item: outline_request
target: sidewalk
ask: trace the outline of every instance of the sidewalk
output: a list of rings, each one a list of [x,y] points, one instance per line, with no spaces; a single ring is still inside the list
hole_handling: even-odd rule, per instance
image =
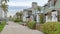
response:
[[[1,33],[2,34],[44,34],[42,32],[35,30],[30,29],[24,26],[17,24],[13,22],[8,22],[8,26],[7,24]]]

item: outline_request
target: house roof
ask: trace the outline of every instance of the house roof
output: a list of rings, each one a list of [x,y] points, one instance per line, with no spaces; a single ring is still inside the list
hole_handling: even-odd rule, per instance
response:
[[[49,3],[51,0],[48,0]]]
[[[32,4],[37,4],[37,2],[32,2]]]
[[[28,8],[26,9],[22,10],[25,12],[32,11],[32,8]]]

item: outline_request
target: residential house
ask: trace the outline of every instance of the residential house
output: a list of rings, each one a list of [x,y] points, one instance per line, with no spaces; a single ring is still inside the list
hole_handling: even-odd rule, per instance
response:
[[[59,5],[60,1],[60,0],[49,0],[48,2],[44,7],[44,13],[46,18],[46,22],[59,22],[60,20],[60,3]]]
[[[24,22],[32,20],[34,20],[29,18],[32,16],[32,12],[31,8],[27,8],[29,9],[24,9],[23,12],[23,20]]]
[[[39,17],[40,11],[37,10],[38,5],[37,4],[36,2],[32,2],[32,7],[27,9],[24,9],[23,12],[23,21],[32,21],[30,20],[35,21],[38,23],[39,23]]]

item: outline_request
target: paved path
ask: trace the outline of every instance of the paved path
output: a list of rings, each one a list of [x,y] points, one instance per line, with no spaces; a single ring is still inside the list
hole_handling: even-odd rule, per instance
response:
[[[2,34],[44,34],[41,32],[36,30],[32,30],[27,27],[17,24],[13,22],[8,22],[8,26],[7,24],[1,33]]]

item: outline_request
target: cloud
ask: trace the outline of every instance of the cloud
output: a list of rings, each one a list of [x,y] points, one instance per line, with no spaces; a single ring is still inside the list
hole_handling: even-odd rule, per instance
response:
[[[6,4],[10,5],[8,6],[31,6],[31,2],[10,2]]]
[[[31,7],[32,2],[37,2],[39,6],[42,6],[47,3],[48,0],[10,0],[7,4],[9,5],[9,9],[8,16],[12,15],[12,16],[19,10],[29,7]],[[13,7],[10,7],[11,6]],[[19,8],[18,9],[18,7],[19,7]]]
[[[6,3],[10,6],[31,6],[32,1],[33,2],[37,2],[39,6],[40,4],[42,6],[46,3],[47,3],[48,0],[10,0],[10,2]]]
[[[9,6],[9,7],[8,11],[9,10],[8,14],[8,18],[11,14],[11,16],[15,15],[15,13],[23,9],[28,8],[30,7],[24,6]]]

